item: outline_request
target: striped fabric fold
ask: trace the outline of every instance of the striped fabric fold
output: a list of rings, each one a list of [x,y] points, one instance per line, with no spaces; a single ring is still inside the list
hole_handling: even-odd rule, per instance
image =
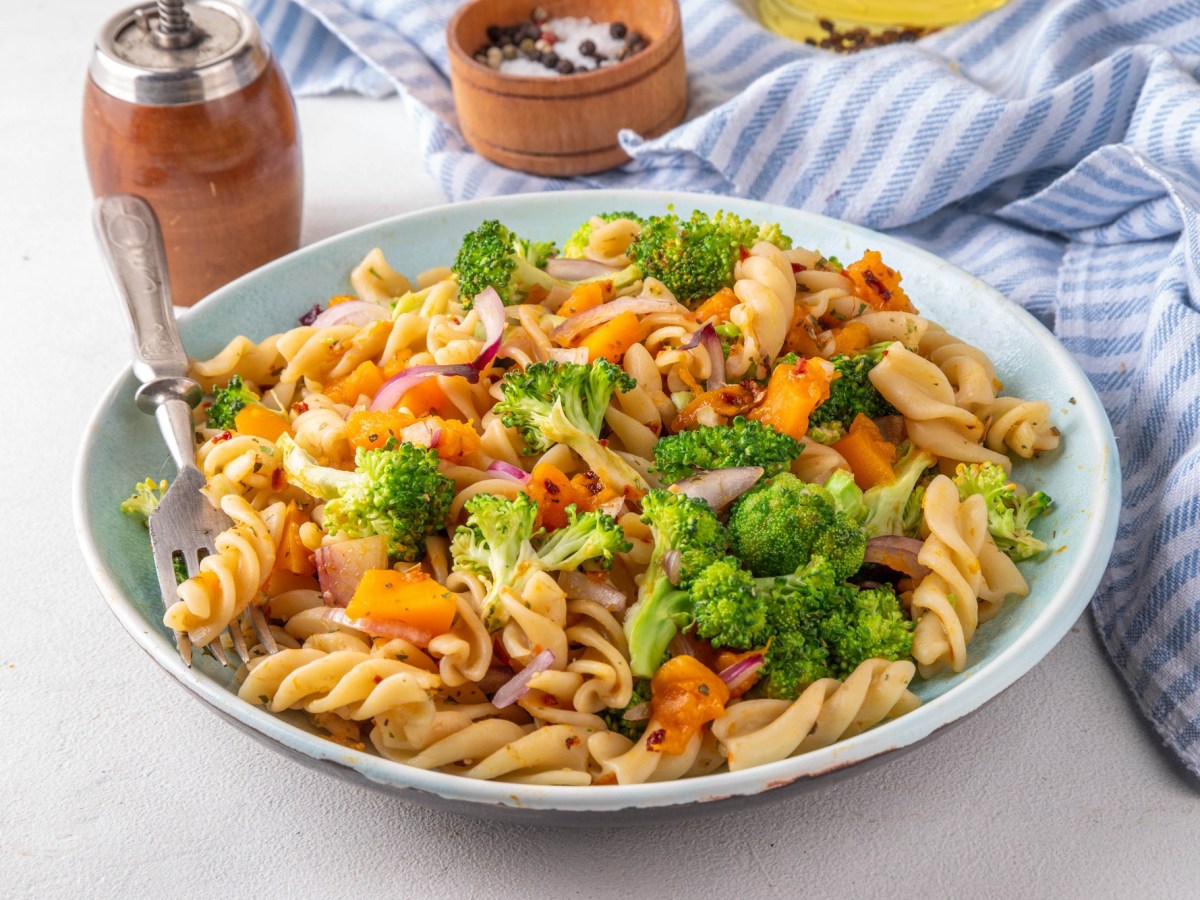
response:
[[[1192,771],[1200,775],[1200,262],[1200,0],[1016,0],[977,21],[921,40],[844,57],[822,52],[767,32],[734,0],[681,0],[689,69],[689,107],[687,121],[661,138],[620,135],[633,161],[609,172],[570,180],[533,177],[498,167],[471,152],[456,128],[443,31],[456,5],[442,0],[248,0],[299,95],[346,90],[374,97],[398,91],[412,120],[427,169],[449,200],[576,187],[631,187],[696,190],[765,199],[888,231],[940,255],[997,287],[1052,328],[1093,382],[1111,418],[1121,451],[1124,503],[1114,555],[1093,604],[1096,625],[1118,671],[1163,739]]]

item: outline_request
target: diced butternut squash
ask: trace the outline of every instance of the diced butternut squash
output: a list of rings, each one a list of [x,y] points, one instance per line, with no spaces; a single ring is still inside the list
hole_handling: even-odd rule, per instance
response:
[[[807,308],[802,304],[796,304],[791,325],[782,349],[782,354],[793,353],[806,358],[816,357],[820,355],[820,349],[814,337],[816,330]]]
[[[264,440],[274,442],[284,433],[291,434],[288,421],[281,415],[257,403],[249,403],[235,414],[234,427],[238,433],[258,437]]]
[[[439,382],[439,377],[430,377],[420,383],[406,392],[400,403],[418,417],[423,417],[431,413],[435,413],[442,416],[453,415],[455,408],[443,391]]]
[[[439,458],[454,462],[461,462],[464,457],[480,449],[481,437],[471,424],[459,420],[435,418],[441,433],[437,448]]]
[[[415,417],[401,410],[385,410],[381,411],[354,411],[347,418],[346,435],[352,445],[366,449],[377,449],[383,447],[389,439],[400,440],[403,430],[416,421]]]
[[[325,385],[325,393],[334,402],[354,405],[362,395],[372,399],[386,380],[382,370],[371,360],[365,360],[348,374]]]
[[[716,673],[692,656],[682,655],[672,658],[658,668],[651,681],[652,701],[652,721],[661,728],[663,735],[649,748],[670,754],[682,753],[692,739],[706,723],[714,720],[722,714],[730,696],[728,688]]]
[[[588,349],[589,363],[603,358],[614,364],[619,364],[625,353],[635,344],[641,341],[644,335],[642,324],[635,313],[626,310],[593,330],[579,343]]]
[[[280,541],[276,554],[274,567],[296,575],[311,576],[317,572],[312,552],[305,546],[300,537],[300,527],[311,520],[308,513],[300,509],[295,502],[289,502],[285,512]]]
[[[564,527],[568,522],[566,511],[567,507],[577,502],[576,491],[567,475],[553,464],[542,462],[533,469],[528,487],[528,493],[538,506],[538,525],[552,531]]]
[[[858,321],[852,320],[832,330],[837,352],[841,354],[850,354],[864,349],[870,346],[870,332],[866,325]]]
[[[612,296],[612,282],[589,282],[575,286],[572,290],[568,298],[558,309],[558,315],[568,317],[600,305]]]
[[[803,439],[808,427],[808,419],[813,410],[830,396],[830,365],[823,360],[801,359],[795,366],[785,365],[777,366],[772,373],[762,403],[749,413],[749,418],[758,420],[773,427],[778,431],[799,440]]]
[[[580,510],[585,512],[592,511],[617,498],[617,493],[605,484],[594,471],[589,470],[571,477],[571,484],[574,492],[575,500]]]
[[[879,429],[871,419],[859,413],[852,422],[847,434],[832,446],[842,455],[850,466],[857,485],[864,490],[881,483],[887,483],[895,479],[894,467],[897,457],[897,447],[883,437]]]
[[[862,258],[846,267],[843,273],[853,281],[857,295],[875,309],[892,311],[917,312],[900,284],[901,278],[900,274],[883,263],[881,255],[877,250],[867,250]]]
[[[727,287],[723,287],[697,307],[694,313],[696,321],[702,323],[710,320],[719,323],[725,323],[729,321],[731,312],[740,302],[733,290]]]
[[[432,636],[442,634],[449,630],[456,612],[456,602],[453,594],[446,588],[416,566],[404,572],[398,572],[391,569],[370,569],[365,572],[346,609],[346,616],[353,619],[366,618],[399,622]]]

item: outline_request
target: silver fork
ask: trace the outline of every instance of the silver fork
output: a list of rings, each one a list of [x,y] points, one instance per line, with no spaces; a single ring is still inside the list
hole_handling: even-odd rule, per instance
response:
[[[170,294],[163,241],[158,221],[151,207],[140,196],[114,195],[97,199],[92,220],[116,292],[122,300],[132,329],[135,358],[132,370],[143,383],[134,398],[139,409],[155,416],[169,451],[177,466],[177,475],[148,521],[154,562],[165,607],[176,599],[176,559],[180,559],[189,577],[195,575],[204,556],[215,553],[214,539],[232,523],[199,492],[206,480],[194,463],[194,426],[192,410],[204,396],[199,384],[187,376],[188,359],[177,330]],[[277,649],[262,610],[252,603],[246,612],[263,648],[272,654]],[[227,629],[233,646],[243,661],[250,659],[240,621],[236,618]],[[193,647],[186,633],[174,632],[180,654],[187,665],[192,665]],[[219,637],[205,646],[221,664],[230,665]]]

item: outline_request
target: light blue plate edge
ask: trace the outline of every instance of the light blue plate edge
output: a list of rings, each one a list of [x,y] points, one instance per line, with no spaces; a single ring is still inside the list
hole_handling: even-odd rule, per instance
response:
[[[878,247],[907,278],[916,267],[951,274],[969,291],[980,293],[1028,330],[1061,385],[1075,398],[1075,442],[1087,437],[1101,453],[1087,497],[1090,514],[1069,548],[1070,566],[1056,595],[1004,650],[914,712],[829,748],[753,769],[667,783],[603,788],[535,787],[486,782],[410,768],[336,745],[239,700],[221,683],[200,670],[185,668],[164,628],[143,618],[115,582],[102,553],[88,492],[90,466],[106,411],[130,396],[136,382],[128,369],[112,383],[88,425],[75,464],[73,509],[81,549],[109,607],[139,645],[191,692],[246,728],[316,762],[351,768],[373,784],[400,792],[419,790],[469,808],[504,807],[571,812],[609,812],[704,802],[751,795],[801,779],[810,779],[916,743],[982,706],[1024,674],[1062,638],[1086,606],[1099,583],[1115,539],[1120,500],[1117,448],[1099,399],[1079,367],[1038,321],[977,279],[921,249],[868,229],[774,205],[702,194],[631,191],[610,192],[568,191],[474,201],[424,210],[366,225],[324,240],[252,272],[208,297],[182,318],[185,340],[224,304],[298,265],[344,263],[338,251],[360,245],[365,236],[399,231],[428,219],[451,218],[516,220],[537,213],[552,218],[570,208],[572,224],[599,210],[624,208],[661,210],[672,203],[679,211],[726,209],[759,221],[777,220],[794,234],[814,230],[840,233],[846,245]],[[390,249],[388,257],[398,269],[407,270]]]

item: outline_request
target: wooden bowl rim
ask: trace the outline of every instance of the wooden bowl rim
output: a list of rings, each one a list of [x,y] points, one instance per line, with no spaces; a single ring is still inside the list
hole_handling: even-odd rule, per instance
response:
[[[650,43],[643,52],[611,66],[555,78],[507,74],[478,63],[460,44],[457,33],[461,20],[467,13],[490,0],[469,0],[460,6],[447,25],[446,40],[450,55],[451,73],[471,82],[472,86],[502,96],[531,96],[536,99],[554,100],[579,98],[610,91],[614,88],[638,81],[667,64],[682,43],[682,22],[678,0],[665,0],[667,15],[663,37]],[[518,89],[535,87],[545,92],[529,95]],[[582,91],[573,89],[574,85],[594,90]],[[502,90],[506,86],[511,86],[512,90]]]

